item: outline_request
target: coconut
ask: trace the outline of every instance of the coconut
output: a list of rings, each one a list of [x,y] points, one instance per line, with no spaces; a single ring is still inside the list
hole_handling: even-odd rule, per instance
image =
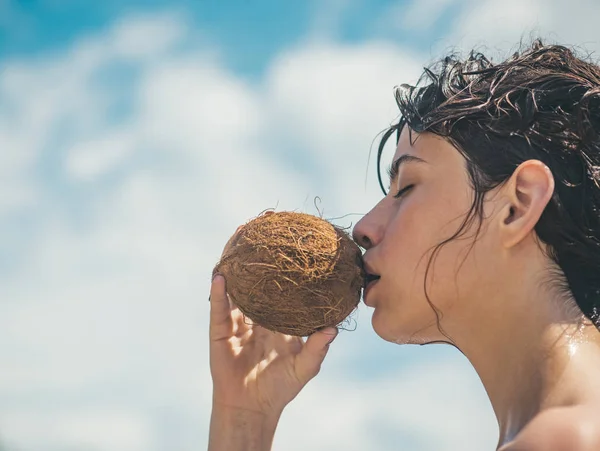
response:
[[[364,273],[362,267],[362,254],[360,249],[343,229],[313,215],[293,212],[269,212],[250,221],[239,229],[213,271],[224,276],[227,282],[227,292],[232,302],[252,322],[272,331],[298,336],[307,336],[324,327],[339,325],[349,316],[359,303],[364,282]]]

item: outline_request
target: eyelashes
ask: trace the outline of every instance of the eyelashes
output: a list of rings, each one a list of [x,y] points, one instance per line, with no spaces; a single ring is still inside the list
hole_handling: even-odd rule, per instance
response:
[[[414,187],[414,185],[410,184],[412,185],[407,185],[407,186],[399,190],[398,193],[393,196],[395,198],[400,198]]]

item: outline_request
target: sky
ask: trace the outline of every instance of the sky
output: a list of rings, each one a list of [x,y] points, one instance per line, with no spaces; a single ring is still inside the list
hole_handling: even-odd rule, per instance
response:
[[[310,0],[299,2],[232,0],[103,0],[0,0],[0,449],[7,451],[188,451],[206,448],[211,396],[207,334],[209,277],[225,243],[238,226],[267,208],[315,213],[349,228],[381,198],[371,146],[376,136],[398,116],[391,90],[395,85],[417,81],[423,67],[451,51],[468,52],[474,45],[499,59],[512,53],[521,41],[536,35],[594,53],[600,49],[596,28],[600,4],[592,0],[405,0]],[[320,373],[285,411],[274,442],[274,450],[478,451],[495,448],[498,434],[494,414],[476,374],[459,352],[447,346],[399,346],[380,340],[370,327],[371,310],[362,304],[334,343]]]

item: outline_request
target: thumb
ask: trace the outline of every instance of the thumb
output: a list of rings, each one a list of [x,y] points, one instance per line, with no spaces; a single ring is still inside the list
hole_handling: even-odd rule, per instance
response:
[[[296,357],[295,368],[297,376],[303,385],[317,375],[320,370],[322,362],[327,354],[329,348],[329,344],[334,340],[338,333],[338,329],[330,327],[316,332],[309,336],[301,351]]]

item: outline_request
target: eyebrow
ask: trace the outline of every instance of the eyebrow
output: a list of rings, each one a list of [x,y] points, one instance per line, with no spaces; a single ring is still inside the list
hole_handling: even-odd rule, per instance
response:
[[[405,163],[417,162],[420,163],[426,163],[426,161],[418,157],[411,155],[407,154],[403,154],[393,162],[390,166],[388,170],[388,174],[390,183],[397,177],[399,170],[400,166]]]

